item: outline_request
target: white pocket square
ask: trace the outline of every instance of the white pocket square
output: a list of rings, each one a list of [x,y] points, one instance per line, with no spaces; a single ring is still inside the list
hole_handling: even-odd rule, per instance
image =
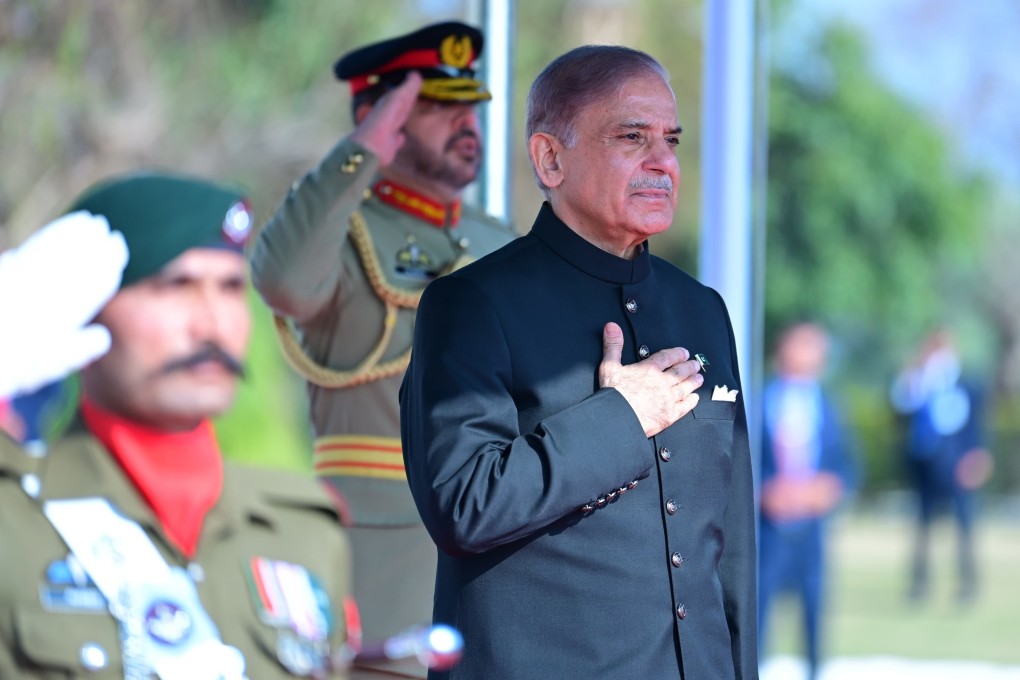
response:
[[[725,386],[720,386],[716,385],[713,390],[712,399],[714,401],[718,401],[735,402],[738,392],[736,389],[730,390]]]

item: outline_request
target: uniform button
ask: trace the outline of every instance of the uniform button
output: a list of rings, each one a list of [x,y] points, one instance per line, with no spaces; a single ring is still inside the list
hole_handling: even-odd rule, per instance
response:
[[[647,358],[650,354],[650,350],[647,345],[641,345],[638,350],[638,355],[642,358]]]
[[[79,652],[80,662],[85,669],[92,671],[100,670],[106,667],[108,663],[108,656],[103,647],[95,643],[90,642],[83,645]]]
[[[671,450],[664,446],[659,448],[659,456],[663,462],[669,462],[671,455]]]
[[[632,299],[628,299],[625,303],[625,309],[632,314],[637,312],[638,306],[636,300]]]
[[[687,617],[687,611],[683,603],[677,607],[676,612],[678,619],[683,620]]]
[[[666,510],[669,515],[674,515],[678,510],[678,506],[676,502],[672,499],[668,499],[665,505]]]
[[[196,562],[192,562],[187,565],[187,572],[194,583],[203,583],[205,580],[205,571],[201,564]]]
[[[670,558],[671,564],[675,567],[679,567],[683,564],[684,560],[682,556],[679,552],[673,552]]]

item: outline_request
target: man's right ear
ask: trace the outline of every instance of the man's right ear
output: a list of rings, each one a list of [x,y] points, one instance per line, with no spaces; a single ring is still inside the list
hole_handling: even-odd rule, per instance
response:
[[[563,147],[559,140],[547,133],[537,132],[532,135],[528,144],[530,159],[535,172],[542,185],[548,188],[555,188],[563,182],[563,172],[560,162],[560,153]]]

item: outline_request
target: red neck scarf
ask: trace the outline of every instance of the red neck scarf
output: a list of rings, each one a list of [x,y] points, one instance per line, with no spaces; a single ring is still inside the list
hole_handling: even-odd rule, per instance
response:
[[[447,228],[456,226],[459,221],[461,213],[461,202],[458,200],[447,206],[411,189],[396,184],[388,180],[384,179],[374,184],[373,191],[380,201],[405,212],[436,227]]]
[[[81,405],[82,416],[89,431],[110,451],[155,513],[169,539],[189,558],[194,556],[205,515],[219,499],[223,478],[223,463],[211,422],[207,419],[190,432],[163,432],[128,420],[100,408],[84,399]]]

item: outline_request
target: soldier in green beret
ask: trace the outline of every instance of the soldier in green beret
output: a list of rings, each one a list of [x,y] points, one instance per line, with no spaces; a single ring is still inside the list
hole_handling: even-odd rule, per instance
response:
[[[44,449],[25,450],[6,437],[0,442],[0,678],[241,678],[341,677],[356,614],[348,603],[350,555],[332,500],[311,478],[238,466],[223,461],[210,420],[232,404],[249,333],[244,247],[253,219],[245,201],[236,189],[193,178],[163,174],[131,174],[102,183],[78,198],[70,213],[0,263],[0,284],[7,299],[16,284],[32,284],[22,296],[44,306],[60,292],[62,301],[33,315],[30,307],[21,308],[20,333],[36,342],[3,357],[0,373],[14,376],[3,390],[28,389],[92,359],[81,371],[82,400],[74,423]],[[53,283],[78,273],[86,275],[69,287]]]
[[[335,76],[350,83],[355,130],[332,149],[312,171],[297,181],[254,243],[251,257],[253,284],[276,314],[286,356],[308,382],[316,473],[340,493],[350,510],[349,534],[354,556],[354,593],[359,602],[366,638],[380,638],[431,619],[437,552],[421,522],[407,486],[399,434],[398,388],[409,358],[418,300],[428,282],[514,239],[513,230],[461,201],[463,190],[476,178],[482,157],[477,105],[492,98],[473,70],[484,43],[480,31],[458,22],[445,22],[349,52],[335,64]],[[385,669],[412,677],[426,676],[420,664],[387,665]]]

